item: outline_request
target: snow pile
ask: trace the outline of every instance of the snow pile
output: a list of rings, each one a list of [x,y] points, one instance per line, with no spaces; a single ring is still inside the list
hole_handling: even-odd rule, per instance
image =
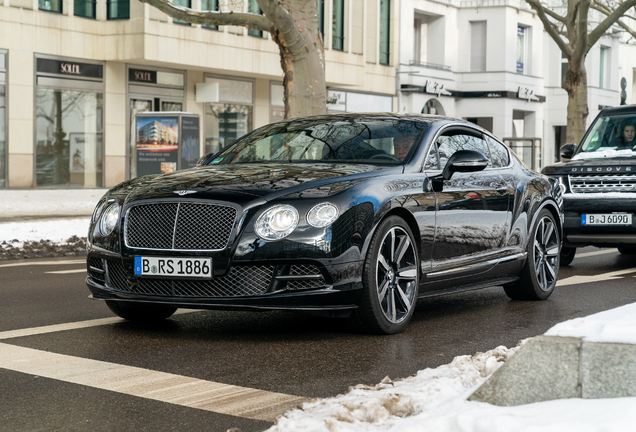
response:
[[[37,221],[0,223],[0,259],[13,259],[43,257],[78,255],[85,254],[86,246],[86,240],[90,219],[85,217],[78,219],[68,219]]]
[[[282,417],[266,432],[385,432],[511,432],[622,432],[628,430],[636,430],[636,398],[594,399],[569,399],[544,402],[513,407],[501,407],[479,402],[468,402],[467,397],[509,358],[519,347],[510,349],[501,346],[493,350],[473,356],[457,356],[450,364],[421,371],[415,376],[402,380],[392,381],[387,378],[374,387],[357,386],[348,393],[337,397],[304,404],[302,408],[288,412]]]
[[[433,369],[426,369],[418,372],[416,376],[400,380],[392,381],[387,377],[379,384],[373,387],[359,385],[351,389],[347,394],[306,404],[300,410],[292,410],[279,419],[269,432],[299,431],[362,431],[403,429],[407,424],[415,426],[426,419],[432,419],[460,404],[468,404],[465,399],[479,385],[502,365],[518,348],[508,348],[501,346],[484,353],[479,353],[473,356],[458,356],[449,364]]]
[[[636,303],[626,305],[613,309],[588,316],[570,320],[557,324],[545,333],[546,336],[575,337],[587,342],[625,343],[636,344]]]

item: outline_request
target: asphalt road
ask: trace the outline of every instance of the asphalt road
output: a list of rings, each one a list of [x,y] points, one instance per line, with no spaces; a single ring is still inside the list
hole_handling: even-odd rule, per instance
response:
[[[102,302],[88,300],[83,261],[75,258],[0,262],[0,431],[40,431],[186,430],[225,431],[233,426],[244,432],[265,430],[280,412],[305,400],[336,395],[357,384],[376,384],[386,376],[393,378],[407,377],[424,368],[446,364],[456,356],[485,351],[500,345],[515,346],[519,340],[541,334],[558,322],[636,302],[636,257],[621,256],[616,250],[582,249],[570,268],[561,268],[557,290],[544,302],[511,302],[500,287],[420,301],[407,331],[394,336],[373,336],[349,333],[341,321],[283,312],[235,312],[197,311],[177,314],[161,325],[151,327],[127,322],[114,317]]]

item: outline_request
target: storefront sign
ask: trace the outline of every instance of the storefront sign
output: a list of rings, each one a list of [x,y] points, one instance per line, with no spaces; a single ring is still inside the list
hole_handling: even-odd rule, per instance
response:
[[[181,146],[181,169],[185,169],[195,167],[200,155],[200,142],[199,117],[188,117],[182,116],[182,128],[181,133],[182,137]]]
[[[179,143],[178,116],[145,116],[136,118],[136,143],[137,175],[140,176],[152,174],[161,174],[173,172],[177,170]]]
[[[36,64],[37,72],[59,75],[79,77],[96,78],[103,79],[103,69],[102,65],[57,60],[38,58]]]
[[[519,87],[518,90],[517,94],[517,98],[522,99],[524,99],[528,101],[539,101],[538,97],[534,95],[534,91],[524,87]]]
[[[135,82],[139,82],[157,84],[157,72],[155,71],[144,70],[134,69],[129,69],[129,81]]]

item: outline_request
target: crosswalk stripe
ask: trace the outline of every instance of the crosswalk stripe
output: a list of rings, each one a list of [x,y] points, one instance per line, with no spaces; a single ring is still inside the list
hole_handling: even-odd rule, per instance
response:
[[[135,367],[54,353],[2,343],[0,343],[0,368],[28,374],[144,398],[218,413],[271,422],[290,409],[297,407],[308,399],[297,396],[225,384]]]
[[[578,275],[558,280],[556,286],[563,286],[586,283],[597,282],[617,279],[624,275],[636,272],[636,268],[625,269],[602,274],[592,275]]]
[[[52,271],[46,272],[44,273],[51,274],[66,274],[81,273],[85,273],[87,272],[86,268],[81,268],[83,269],[64,270],[60,271]]]

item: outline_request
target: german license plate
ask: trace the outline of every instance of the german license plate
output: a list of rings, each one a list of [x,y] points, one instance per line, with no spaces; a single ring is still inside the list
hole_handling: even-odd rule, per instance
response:
[[[136,275],[143,276],[180,277],[210,279],[212,276],[212,265],[211,258],[181,258],[159,257],[151,257],[135,256],[135,262],[134,271]]]
[[[592,225],[597,226],[620,225],[632,225],[632,214],[624,213],[613,213],[609,214],[581,214],[581,224],[588,226]]]

